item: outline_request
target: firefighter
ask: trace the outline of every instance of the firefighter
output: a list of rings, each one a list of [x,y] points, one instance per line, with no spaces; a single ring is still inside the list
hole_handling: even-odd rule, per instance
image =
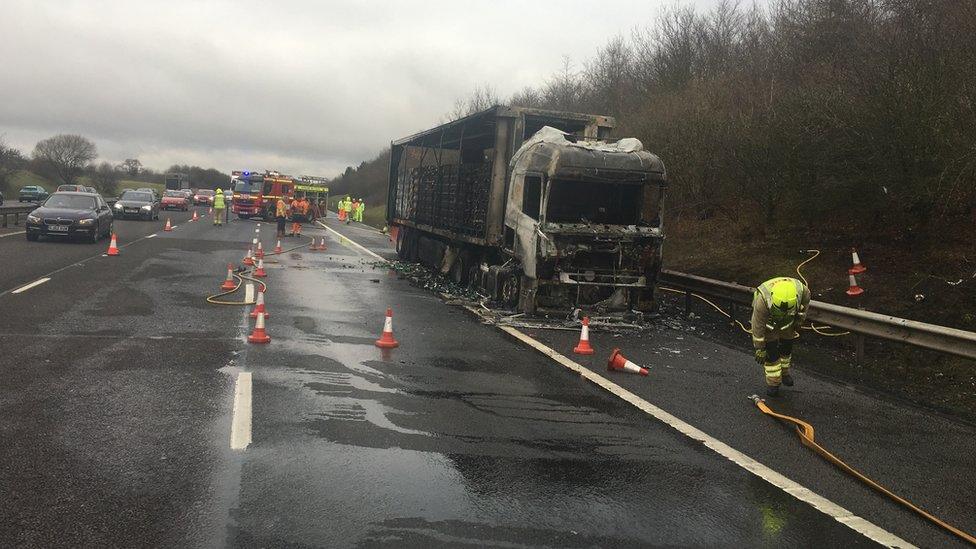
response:
[[[351,212],[350,219],[355,222],[358,214],[359,204],[359,199],[353,199],[351,206]]]
[[[292,223],[292,236],[301,236],[302,222],[307,219],[309,205],[304,196],[300,196],[291,203]]]
[[[362,223],[363,221],[363,216],[365,208],[365,202],[363,199],[359,199],[358,206],[356,210],[355,221]]]
[[[226,207],[223,192],[221,188],[217,188],[213,200],[213,225],[218,226],[222,226],[223,219],[225,208]]]
[[[288,213],[288,207],[284,196],[279,196],[276,203],[275,216],[277,224],[277,229],[276,236],[280,238],[285,236],[285,225]]]
[[[341,198],[340,199],[337,204],[337,214],[340,221],[345,221],[345,199]]]
[[[800,280],[787,277],[777,277],[764,282],[755,290],[753,302],[752,325],[752,335],[756,361],[764,367],[768,395],[774,396],[778,393],[781,383],[789,387],[794,385],[794,381],[790,371],[793,340],[798,337],[798,330],[806,317],[810,299],[810,291]]]
[[[346,197],[342,204],[342,210],[344,214],[343,218],[346,224],[349,224],[351,221],[352,203],[353,204],[352,200],[350,196],[346,196]]]

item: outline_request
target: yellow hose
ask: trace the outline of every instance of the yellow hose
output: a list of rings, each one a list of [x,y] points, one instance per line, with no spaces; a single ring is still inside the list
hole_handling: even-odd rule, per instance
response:
[[[229,301],[218,299],[224,296],[232,294],[238,291],[246,280],[258,283],[262,286],[262,291],[267,290],[267,284],[261,280],[252,276],[254,269],[253,267],[242,273],[232,273],[233,277],[237,280],[236,286],[232,289],[206,297],[206,302],[216,305],[247,306],[255,304],[255,301]],[[288,249],[284,249],[280,252],[267,252],[264,256],[272,256],[287,253],[310,245],[314,243],[314,237],[309,236],[310,241]]]
[[[892,492],[864,475],[832,454],[816,442],[814,438],[814,427],[808,423],[793,417],[777,413],[770,408],[757,394],[749,397],[764,414],[792,424],[796,427],[796,431],[803,444],[843,471],[853,476],[875,490],[933,523],[976,547],[976,537],[965,532],[945,522]]]

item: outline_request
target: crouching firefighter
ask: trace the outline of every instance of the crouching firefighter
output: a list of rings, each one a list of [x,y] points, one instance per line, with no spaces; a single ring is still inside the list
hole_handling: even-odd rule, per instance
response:
[[[801,281],[787,277],[777,277],[764,282],[755,290],[753,302],[752,323],[752,335],[756,361],[764,367],[768,395],[773,396],[778,393],[780,385],[793,386],[794,382],[790,371],[793,340],[798,337],[798,330],[805,320],[810,300],[810,291]]]

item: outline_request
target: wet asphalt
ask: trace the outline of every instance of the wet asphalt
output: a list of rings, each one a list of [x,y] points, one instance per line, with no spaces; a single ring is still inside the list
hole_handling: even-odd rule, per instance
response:
[[[0,293],[47,275],[52,281],[22,293],[0,295],[0,493],[0,546],[333,547],[364,546],[860,546],[869,540],[558,366],[466,312],[392,275],[356,246],[328,234],[328,252],[296,249],[266,260],[269,346],[246,344],[252,324],[245,307],[209,305],[203,298],[217,291],[228,262],[239,262],[257,224],[238,220],[221,229],[174,214],[177,230],[163,234],[161,223],[118,222],[123,255],[107,258],[92,250],[105,244],[28,243],[20,237],[0,238]],[[654,378],[655,372],[634,389],[656,388],[647,398],[741,450],[804,484],[807,479],[797,473],[810,467],[812,490],[826,474],[784,449],[793,435],[714,396],[704,406],[683,388],[720,391],[731,381],[716,374]],[[253,375],[251,443],[243,450],[230,449],[235,383],[240,371]],[[883,504],[864,499],[864,509],[850,509],[918,544],[937,539]],[[705,372],[699,352],[721,361],[712,341],[681,336],[689,348],[684,369]],[[387,352],[375,347],[386,307],[392,307],[398,348]],[[358,242],[389,256],[385,238],[361,227],[339,227]],[[836,409],[861,415],[868,426],[891,408]],[[768,453],[743,447],[757,439],[783,440]],[[273,226],[261,224],[264,249],[274,248]],[[751,440],[720,436],[737,425]],[[722,431],[700,417],[711,407]],[[281,244],[289,249],[305,241],[286,237]],[[956,455],[953,463],[970,464],[971,455]],[[599,354],[609,345],[594,334]],[[755,381],[743,369],[737,382]],[[729,361],[742,351],[725,348]]]

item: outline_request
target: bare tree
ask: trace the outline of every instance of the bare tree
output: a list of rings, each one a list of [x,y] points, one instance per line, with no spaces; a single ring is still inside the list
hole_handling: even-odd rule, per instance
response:
[[[140,161],[134,158],[130,158],[121,163],[120,166],[121,170],[131,176],[136,176],[142,171],[143,167]]]
[[[108,162],[101,162],[99,165],[90,171],[90,176],[96,188],[105,196],[113,196],[117,193],[117,188],[121,173]]]
[[[0,138],[0,189],[6,186],[8,178],[15,172],[25,167],[26,161],[20,151],[7,145],[1,135]]]
[[[450,120],[456,120],[468,115],[476,113],[487,109],[500,103],[496,90],[490,84],[486,83],[477,88],[466,98],[460,98],[456,100],[453,108],[448,116]]]
[[[36,159],[40,160],[49,165],[54,170],[61,182],[67,184],[72,182],[97,156],[97,149],[94,143],[83,136],[72,134],[61,134],[39,141],[36,145],[32,155]]]

